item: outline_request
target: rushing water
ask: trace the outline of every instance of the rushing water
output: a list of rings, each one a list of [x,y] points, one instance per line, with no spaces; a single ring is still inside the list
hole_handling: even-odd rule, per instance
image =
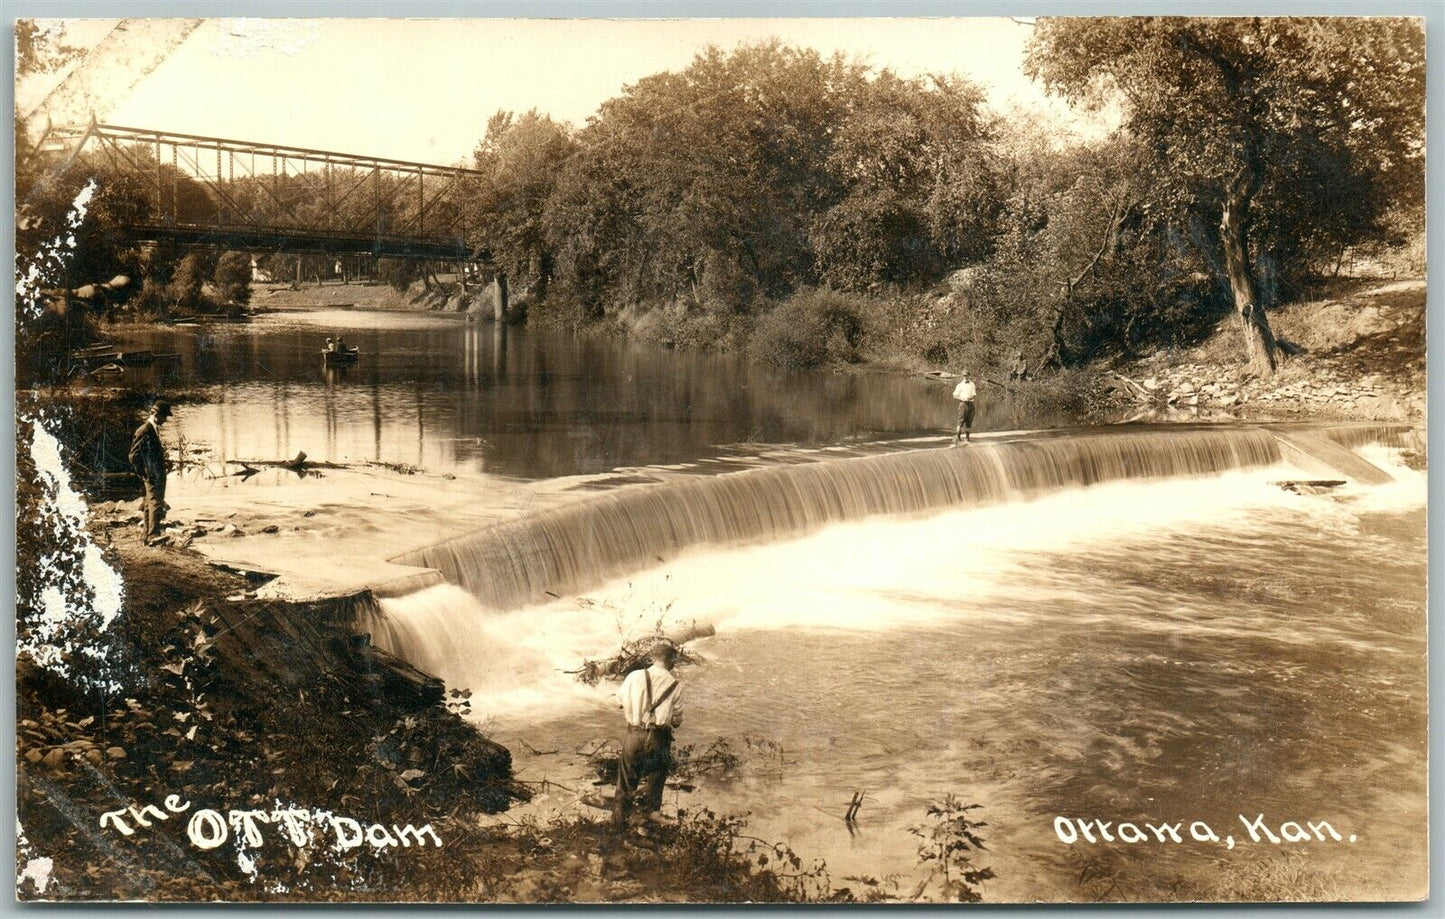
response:
[[[752,812],[752,832],[827,859],[834,877],[914,875],[915,826],[929,802],[951,792],[980,805],[995,871],[988,899],[1398,896],[1422,892],[1425,874],[1424,476],[1393,465],[1396,485],[1301,497],[1269,483],[1291,473],[1278,467],[1202,479],[1114,483],[921,519],[871,520],[835,526],[796,541],[722,551],[702,550],[572,599],[505,613],[489,611],[455,586],[385,602],[377,639],[479,694],[478,715],[517,750],[526,778],[584,782],[586,770],[574,752],[618,730],[606,689],[586,689],[564,673],[662,619],[712,622],[718,635],[695,644],[704,662],[684,670],[690,712],[679,743],[760,738],[783,745],[784,763],[754,754],[734,781],[707,782],[675,803]],[[1204,821],[1238,843],[1233,851],[1205,843],[1064,846],[1052,828],[1056,816],[1122,821]],[[1272,821],[1326,820],[1356,842],[1289,846],[1249,843],[1239,814]],[[841,815],[855,789],[867,794],[856,836],[844,832]]]

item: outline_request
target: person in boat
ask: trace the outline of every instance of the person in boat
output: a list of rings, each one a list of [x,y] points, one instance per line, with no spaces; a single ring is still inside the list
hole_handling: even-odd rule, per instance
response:
[[[335,348],[336,352],[342,354],[346,353],[348,349],[340,335],[338,335],[336,339]]]
[[[161,536],[161,528],[167,508],[165,501],[167,466],[165,449],[158,429],[170,417],[170,403],[158,398],[153,404],[146,420],[135,432],[128,456],[130,463],[142,482],[144,493],[144,514],[142,523],[146,545],[153,544]]]
[[[621,746],[616,793],[613,804],[614,827],[620,831],[629,823],[638,823],[655,818],[661,807],[664,785],[672,763],[671,752],[673,732],[682,722],[681,686],[673,671],[677,658],[677,647],[663,638],[650,651],[650,667],[630,672],[616,694],[626,722],[626,732]]]
[[[953,398],[959,402],[957,421],[953,445],[957,446],[961,439],[966,442],[971,442],[971,427],[974,419],[977,390],[975,383],[970,379],[967,370],[961,370],[960,379],[953,392]]]
[[[326,344],[325,351],[328,353],[335,353],[337,349],[336,343],[334,339],[329,336],[326,340]]]

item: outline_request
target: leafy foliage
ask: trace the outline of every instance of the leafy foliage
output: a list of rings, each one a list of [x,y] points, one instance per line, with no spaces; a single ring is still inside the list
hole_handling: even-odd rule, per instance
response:
[[[752,313],[820,281],[855,290],[882,283],[909,284],[935,276],[954,260],[975,257],[987,248],[989,222],[997,211],[987,147],[991,132],[977,87],[957,79],[905,80],[885,70],[875,74],[861,64],[771,42],[725,52],[711,47],[680,72],[648,76],[605,104],[582,131],[547,204],[546,224],[559,286],[580,306],[597,314],[629,304],[683,302],[690,309]]]
[[[942,895],[948,899],[959,902],[982,902],[982,895],[978,889],[979,885],[996,877],[991,868],[974,866],[973,859],[986,848],[978,831],[988,824],[972,819],[971,812],[982,807],[978,804],[964,804],[950,792],[943,800],[931,803],[926,810],[928,821],[910,828],[910,832],[921,839],[918,855],[928,874],[920,894],[931,884],[936,882]]]
[[[1423,187],[1424,46],[1420,25],[1405,19],[1140,17],[1041,20],[1030,48],[1027,68],[1055,92],[1096,105],[1109,97],[1123,100],[1126,129],[1144,155],[1136,174],[1156,221],[1197,246],[1215,271],[1227,275],[1237,310],[1248,318],[1271,368],[1273,340],[1266,319],[1252,307],[1270,302],[1344,247],[1376,237],[1393,201],[1417,199]],[[1195,229],[1219,224],[1218,235]]]
[[[485,175],[474,186],[475,195],[469,203],[472,219],[498,267],[506,273],[519,294],[525,289],[536,298],[544,297],[553,272],[553,257],[544,222],[546,207],[563,164],[576,147],[569,128],[532,109],[519,117],[510,112],[497,112],[489,121],[486,134],[474,154],[474,167]]]
[[[222,303],[247,304],[251,296],[251,259],[247,254],[239,252],[227,252],[220,257],[215,268],[214,279],[218,296]]]
[[[863,328],[858,299],[829,289],[804,289],[761,318],[755,326],[749,346],[754,357],[764,363],[783,368],[805,368],[831,362],[847,362],[855,360]]]

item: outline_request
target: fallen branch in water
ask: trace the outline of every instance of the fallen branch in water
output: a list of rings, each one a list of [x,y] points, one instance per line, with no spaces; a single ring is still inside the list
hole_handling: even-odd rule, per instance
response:
[[[239,465],[246,467],[261,467],[282,468],[298,473],[307,469],[340,469],[349,468],[348,464],[340,464],[324,461],[318,461],[308,460],[305,451],[300,451],[295,458],[287,460],[267,460],[245,459],[227,460],[225,463]],[[234,473],[239,475],[244,473]]]
[[[585,660],[578,670],[566,671],[588,685],[595,685],[605,679],[620,680],[633,671],[647,667],[650,661],[650,652],[658,640],[665,639],[679,648],[678,663],[695,663],[696,659],[682,647],[685,643],[701,637],[709,637],[715,634],[715,629],[710,623],[693,623],[676,627],[666,632],[661,631],[624,642],[618,654],[602,660]]]
[[[1155,391],[1115,371],[1111,371],[1105,374],[1118,382],[1124,384],[1121,388],[1138,401],[1145,402],[1152,402],[1155,398]]]
[[[705,776],[726,779],[736,778],[744,766],[756,766],[760,760],[764,763],[773,762],[772,769],[791,764],[784,759],[783,747],[775,741],[743,735],[741,749],[737,749],[728,738],[719,738],[707,745],[689,744],[676,747],[671,752],[672,760],[667,785],[685,791],[693,790],[696,781]],[[610,741],[601,741],[585,757],[596,775],[596,785],[610,785],[616,782],[619,757],[618,747]]]
[[[367,467],[382,468],[404,475],[413,475],[424,472],[423,468],[409,463],[378,461],[365,461],[361,463],[340,463],[310,460],[304,451],[300,451],[294,458],[287,460],[234,459],[224,461],[228,464],[243,466],[242,470],[231,474],[245,478],[260,472],[258,467],[281,468],[294,472],[299,475],[311,470],[322,469],[341,470]]]

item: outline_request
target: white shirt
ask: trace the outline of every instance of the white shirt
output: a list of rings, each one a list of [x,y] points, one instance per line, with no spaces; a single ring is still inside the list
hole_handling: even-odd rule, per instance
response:
[[[973,401],[976,397],[976,385],[970,380],[965,378],[958,383],[953,392],[953,398],[959,401]]]
[[[636,670],[628,675],[617,692],[617,698],[628,724],[641,727],[664,726],[676,727],[681,724],[682,709],[680,684],[662,701],[662,697],[669,687],[680,683],[669,671],[656,663],[643,670]],[[651,702],[658,703],[651,714],[647,713],[647,684],[649,676],[651,684]]]

